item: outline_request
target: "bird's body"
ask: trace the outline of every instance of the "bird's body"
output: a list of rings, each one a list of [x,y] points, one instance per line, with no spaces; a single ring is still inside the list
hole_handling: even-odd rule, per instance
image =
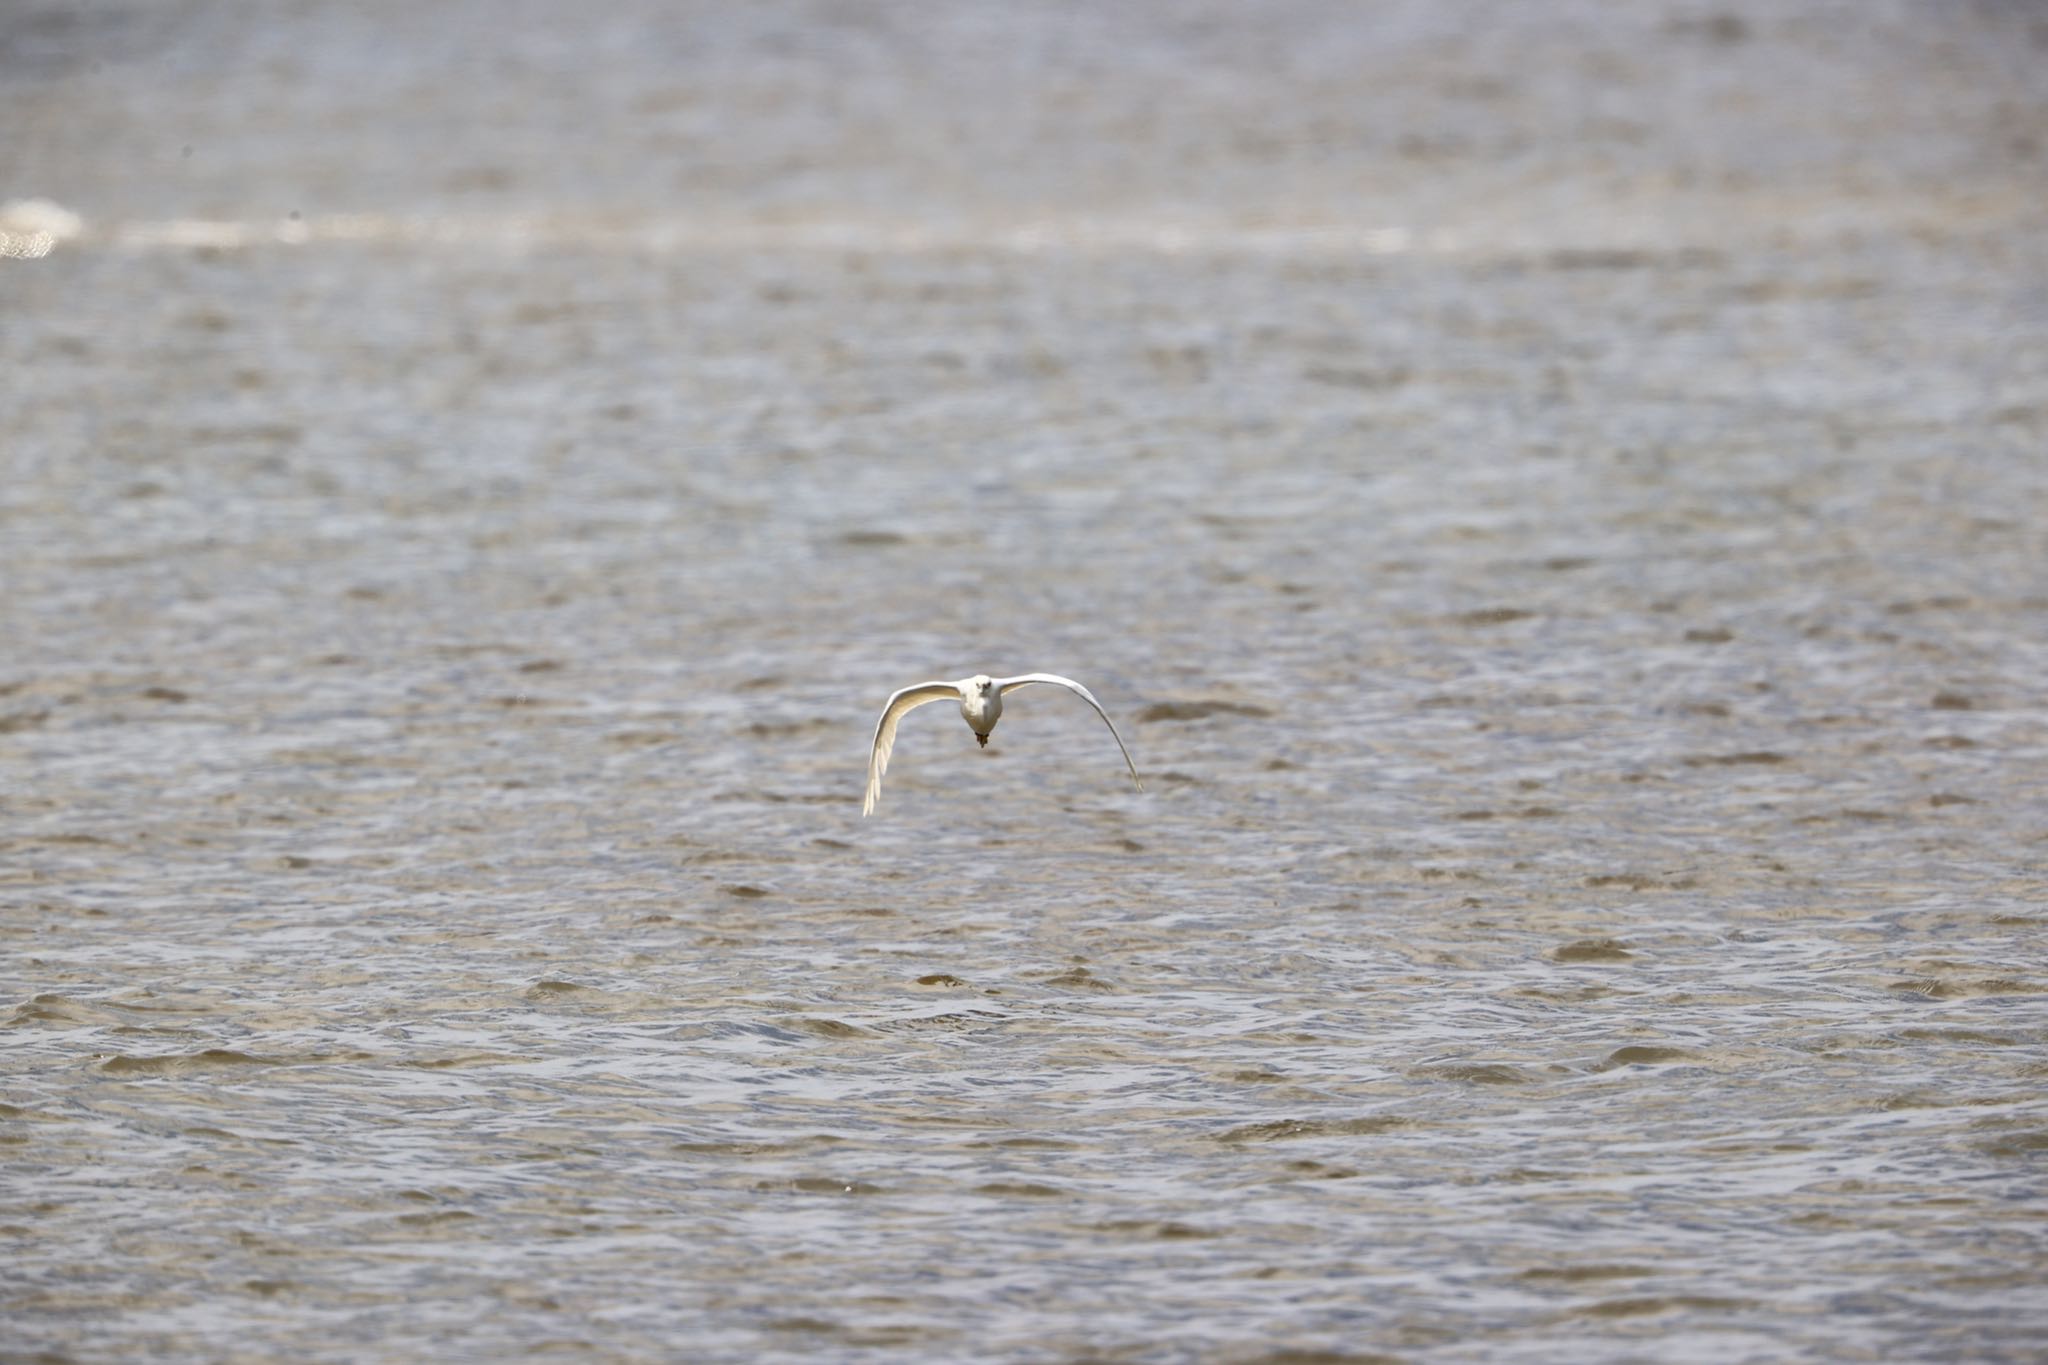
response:
[[[877,802],[881,784],[893,747],[898,725],[905,714],[919,706],[944,699],[957,699],[961,716],[985,748],[990,734],[1003,713],[1003,695],[1018,687],[1038,683],[1058,685],[1075,692],[1092,706],[1108,726],[1140,791],[1144,790],[1134,765],[1106,712],[1086,688],[1071,679],[1051,674],[1028,674],[999,679],[983,674],[952,682],[928,682],[901,689],[890,696],[878,721],[872,746],[863,815],[871,814]]]
[[[990,733],[1002,714],[1001,692],[992,686],[985,688],[970,686],[962,690],[960,709],[962,717],[975,733],[980,747],[986,747]],[[979,678],[967,681],[972,684],[983,680]],[[994,679],[986,679],[992,685]]]

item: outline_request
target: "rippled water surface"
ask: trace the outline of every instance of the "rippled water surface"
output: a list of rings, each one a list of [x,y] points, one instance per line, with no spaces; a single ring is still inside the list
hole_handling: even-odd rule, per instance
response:
[[[0,298],[6,417],[0,539],[0,1303],[8,1351],[45,1358],[1346,1359],[2029,1359],[2048,1335],[2048,797],[2048,93],[2048,28],[2024,5],[1038,7],[250,6],[219,2],[39,8],[0,45],[1,192],[60,205],[6,210]],[[1106,704],[1148,781],[1139,795],[1086,706],[1048,688],[1015,694],[986,752],[944,706],[906,720],[877,816],[859,816],[869,731],[894,687],[983,670],[1076,675]]]

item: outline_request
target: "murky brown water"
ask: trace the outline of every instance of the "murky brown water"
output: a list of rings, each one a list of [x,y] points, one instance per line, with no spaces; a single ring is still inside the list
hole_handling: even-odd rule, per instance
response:
[[[2048,88],[2048,28],[2024,5],[1101,7],[244,6],[53,5],[0,35],[0,193],[51,198],[84,223],[0,264],[6,477],[0,487],[0,1352],[68,1358],[1321,1359],[2027,1359],[2048,1335],[2048,797]],[[858,817],[873,712],[897,685],[980,670],[1069,672],[1103,698],[1149,781],[1139,796],[1087,708],[1045,689],[1017,694],[987,753],[943,707],[907,721],[877,818]],[[50,212],[14,209],[17,255]]]

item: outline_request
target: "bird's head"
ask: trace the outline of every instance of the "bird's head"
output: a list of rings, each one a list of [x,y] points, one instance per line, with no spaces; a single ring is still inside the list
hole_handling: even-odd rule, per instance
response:
[[[993,692],[995,684],[994,679],[987,675],[977,675],[969,681],[969,686],[979,696],[986,697]]]

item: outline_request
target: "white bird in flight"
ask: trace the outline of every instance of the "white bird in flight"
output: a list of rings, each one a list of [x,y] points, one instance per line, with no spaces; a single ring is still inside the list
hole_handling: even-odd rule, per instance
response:
[[[1058,675],[1033,673],[1000,679],[983,674],[956,681],[927,682],[903,688],[889,697],[876,727],[870,759],[863,815],[871,814],[877,804],[883,776],[891,755],[901,717],[920,705],[946,699],[957,699],[962,717],[973,730],[981,747],[986,747],[989,736],[1003,712],[1003,696],[1014,689],[1031,684],[1053,684],[1067,688],[1085,700],[1103,718],[1124,757],[1139,792],[1144,790],[1130,756],[1108,715],[1096,698],[1080,683]]]

